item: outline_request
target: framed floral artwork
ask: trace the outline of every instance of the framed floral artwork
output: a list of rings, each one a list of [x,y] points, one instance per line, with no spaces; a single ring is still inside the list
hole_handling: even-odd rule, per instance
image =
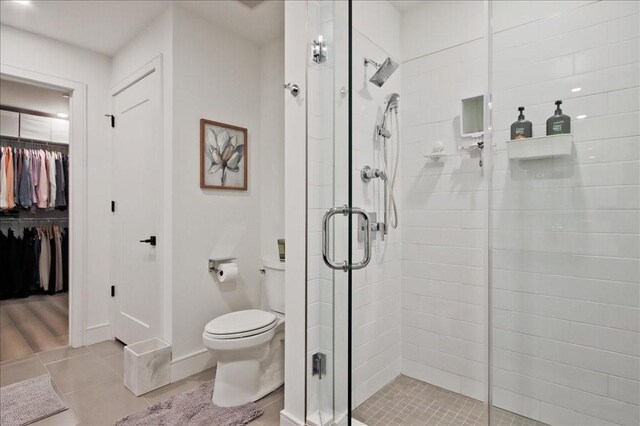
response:
[[[247,157],[247,146],[248,140],[246,128],[204,119],[200,119],[200,187],[210,189],[241,190],[247,190],[247,172],[248,168]]]

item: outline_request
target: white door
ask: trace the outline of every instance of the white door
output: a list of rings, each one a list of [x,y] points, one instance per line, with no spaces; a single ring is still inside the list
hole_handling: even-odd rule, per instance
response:
[[[162,220],[162,112],[160,104],[161,94],[159,71],[154,69],[148,74],[133,80],[131,84],[113,94],[113,113],[115,121],[113,178],[115,207],[113,237],[113,277],[115,288],[116,317],[114,327],[115,338],[129,344],[154,337],[161,337],[162,314],[161,255],[162,236],[160,232]],[[153,245],[148,241],[154,237],[157,243]]]

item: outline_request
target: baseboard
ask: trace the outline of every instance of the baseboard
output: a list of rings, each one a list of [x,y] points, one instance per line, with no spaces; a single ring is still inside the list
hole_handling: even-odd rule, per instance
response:
[[[304,426],[305,422],[296,419],[285,411],[286,410],[282,410],[280,413],[280,426]]]
[[[210,351],[205,348],[198,351],[180,357],[172,360],[171,365],[171,381],[175,382],[213,367],[217,365],[217,360],[211,355]]]
[[[84,334],[84,344],[85,346],[97,343],[103,341],[108,340],[112,340],[113,336],[110,323],[106,323],[102,324],[86,327]]]

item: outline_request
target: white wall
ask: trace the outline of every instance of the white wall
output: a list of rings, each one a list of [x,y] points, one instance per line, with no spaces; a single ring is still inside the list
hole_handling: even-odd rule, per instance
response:
[[[401,237],[403,225],[401,219],[398,229],[390,228],[384,242],[379,234],[373,243],[372,260],[366,268],[353,272],[353,362],[354,406],[358,405],[400,374],[400,289],[401,285],[400,268]],[[402,68],[398,69],[381,88],[368,81],[376,70],[371,65],[365,69],[363,62],[365,57],[381,63],[389,56],[400,63],[400,13],[386,1],[360,1],[354,3],[353,18],[353,164],[352,177],[353,205],[377,213],[377,221],[383,221],[383,187],[379,178],[366,184],[360,177],[360,170],[366,165],[375,168],[382,168],[382,151],[380,142],[374,137],[375,124],[380,120],[385,107],[384,101],[386,96],[392,93],[401,93]],[[391,128],[393,136],[388,142],[389,161],[396,157],[396,125],[394,117]],[[402,188],[401,167],[399,167],[395,187],[399,212],[402,205],[401,194]],[[353,256],[355,262],[363,256],[363,243],[357,243]],[[401,96],[399,116],[404,113]],[[353,220],[357,225],[357,216]],[[354,241],[358,240],[354,233]]]
[[[284,39],[278,39],[262,47],[260,51],[260,123],[261,135],[260,168],[261,202],[260,206],[261,246],[261,254],[274,257],[278,256],[277,240],[285,237],[284,213],[284,101],[282,85],[284,81]]]
[[[285,307],[286,311],[285,342],[285,406],[281,416],[281,424],[305,424],[306,392],[305,385],[306,363],[305,348],[307,307],[304,302],[307,296],[305,281],[307,277],[306,256],[306,206],[304,201],[307,193],[306,183],[307,165],[305,161],[300,161],[308,154],[305,142],[307,121],[306,112],[306,84],[305,80],[307,55],[306,20],[299,17],[306,16],[306,2],[285,2],[285,82],[299,83],[302,95],[295,98],[283,92],[285,107],[285,235],[287,247]]]
[[[173,356],[178,358],[203,350],[201,333],[206,323],[218,316],[232,311],[259,306],[260,234],[260,154],[263,148],[260,133],[260,51],[258,47],[214,26],[199,17],[176,7],[174,26],[174,124],[172,157],[174,166],[173,185]],[[201,118],[210,119],[248,128],[248,191],[220,191],[199,189],[199,122]],[[239,270],[238,281],[233,284],[221,284],[208,272],[207,260],[212,252],[236,257]]]
[[[495,144],[493,184],[493,350],[494,404],[550,424],[577,425],[640,424],[640,155],[639,98],[640,7],[638,2],[604,1],[585,5],[574,2],[554,2],[553,10],[541,7],[543,19],[512,27],[505,25],[494,33],[494,140]],[[517,118],[517,107],[524,104],[526,117],[534,123],[533,136],[544,135],[546,119],[553,114],[555,99],[563,99],[562,111],[572,117],[573,149],[572,157],[531,161],[507,161],[505,149],[509,126]],[[503,2],[496,2],[493,7],[498,18],[516,13]]]
[[[109,318],[109,307],[110,265],[108,261],[110,252],[109,241],[109,227],[103,226],[110,221],[110,199],[111,153],[109,141],[109,121],[103,116],[109,109],[108,90],[110,58],[84,49],[72,46],[3,25],[0,28],[0,63],[69,80],[81,82],[87,84],[87,101],[88,111],[87,118],[88,182],[87,238],[88,244],[87,263],[88,276],[86,286],[85,327],[97,330],[106,327],[108,336]]]
[[[486,171],[479,168],[479,157],[460,154],[434,161],[424,157],[438,140],[443,142],[446,154],[456,154],[459,146],[469,145],[472,140],[460,137],[460,102],[462,98],[482,94],[487,91],[487,52],[481,29],[484,21],[481,2],[467,2],[465,7],[458,2],[428,2],[403,14],[403,51],[411,56],[403,64],[402,105],[403,116],[402,173],[403,180],[402,291],[402,373],[481,400],[486,398],[486,341],[485,337],[486,299],[485,261],[486,215],[488,204]],[[447,22],[447,31],[439,38],[439,27]],[[441,18],[454,15],[456,19],[447,20]]]

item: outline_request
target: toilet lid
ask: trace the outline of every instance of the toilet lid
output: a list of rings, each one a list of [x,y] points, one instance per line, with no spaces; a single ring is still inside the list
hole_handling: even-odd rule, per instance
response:
[[[262,310],[251,309],[249,310],[237,311],[223,315],[209,322],[204,329],[206,333],[224,338],[241,337],[241,336],[254,335],[272,328],[276,325],[277,321],[276,315]]]

